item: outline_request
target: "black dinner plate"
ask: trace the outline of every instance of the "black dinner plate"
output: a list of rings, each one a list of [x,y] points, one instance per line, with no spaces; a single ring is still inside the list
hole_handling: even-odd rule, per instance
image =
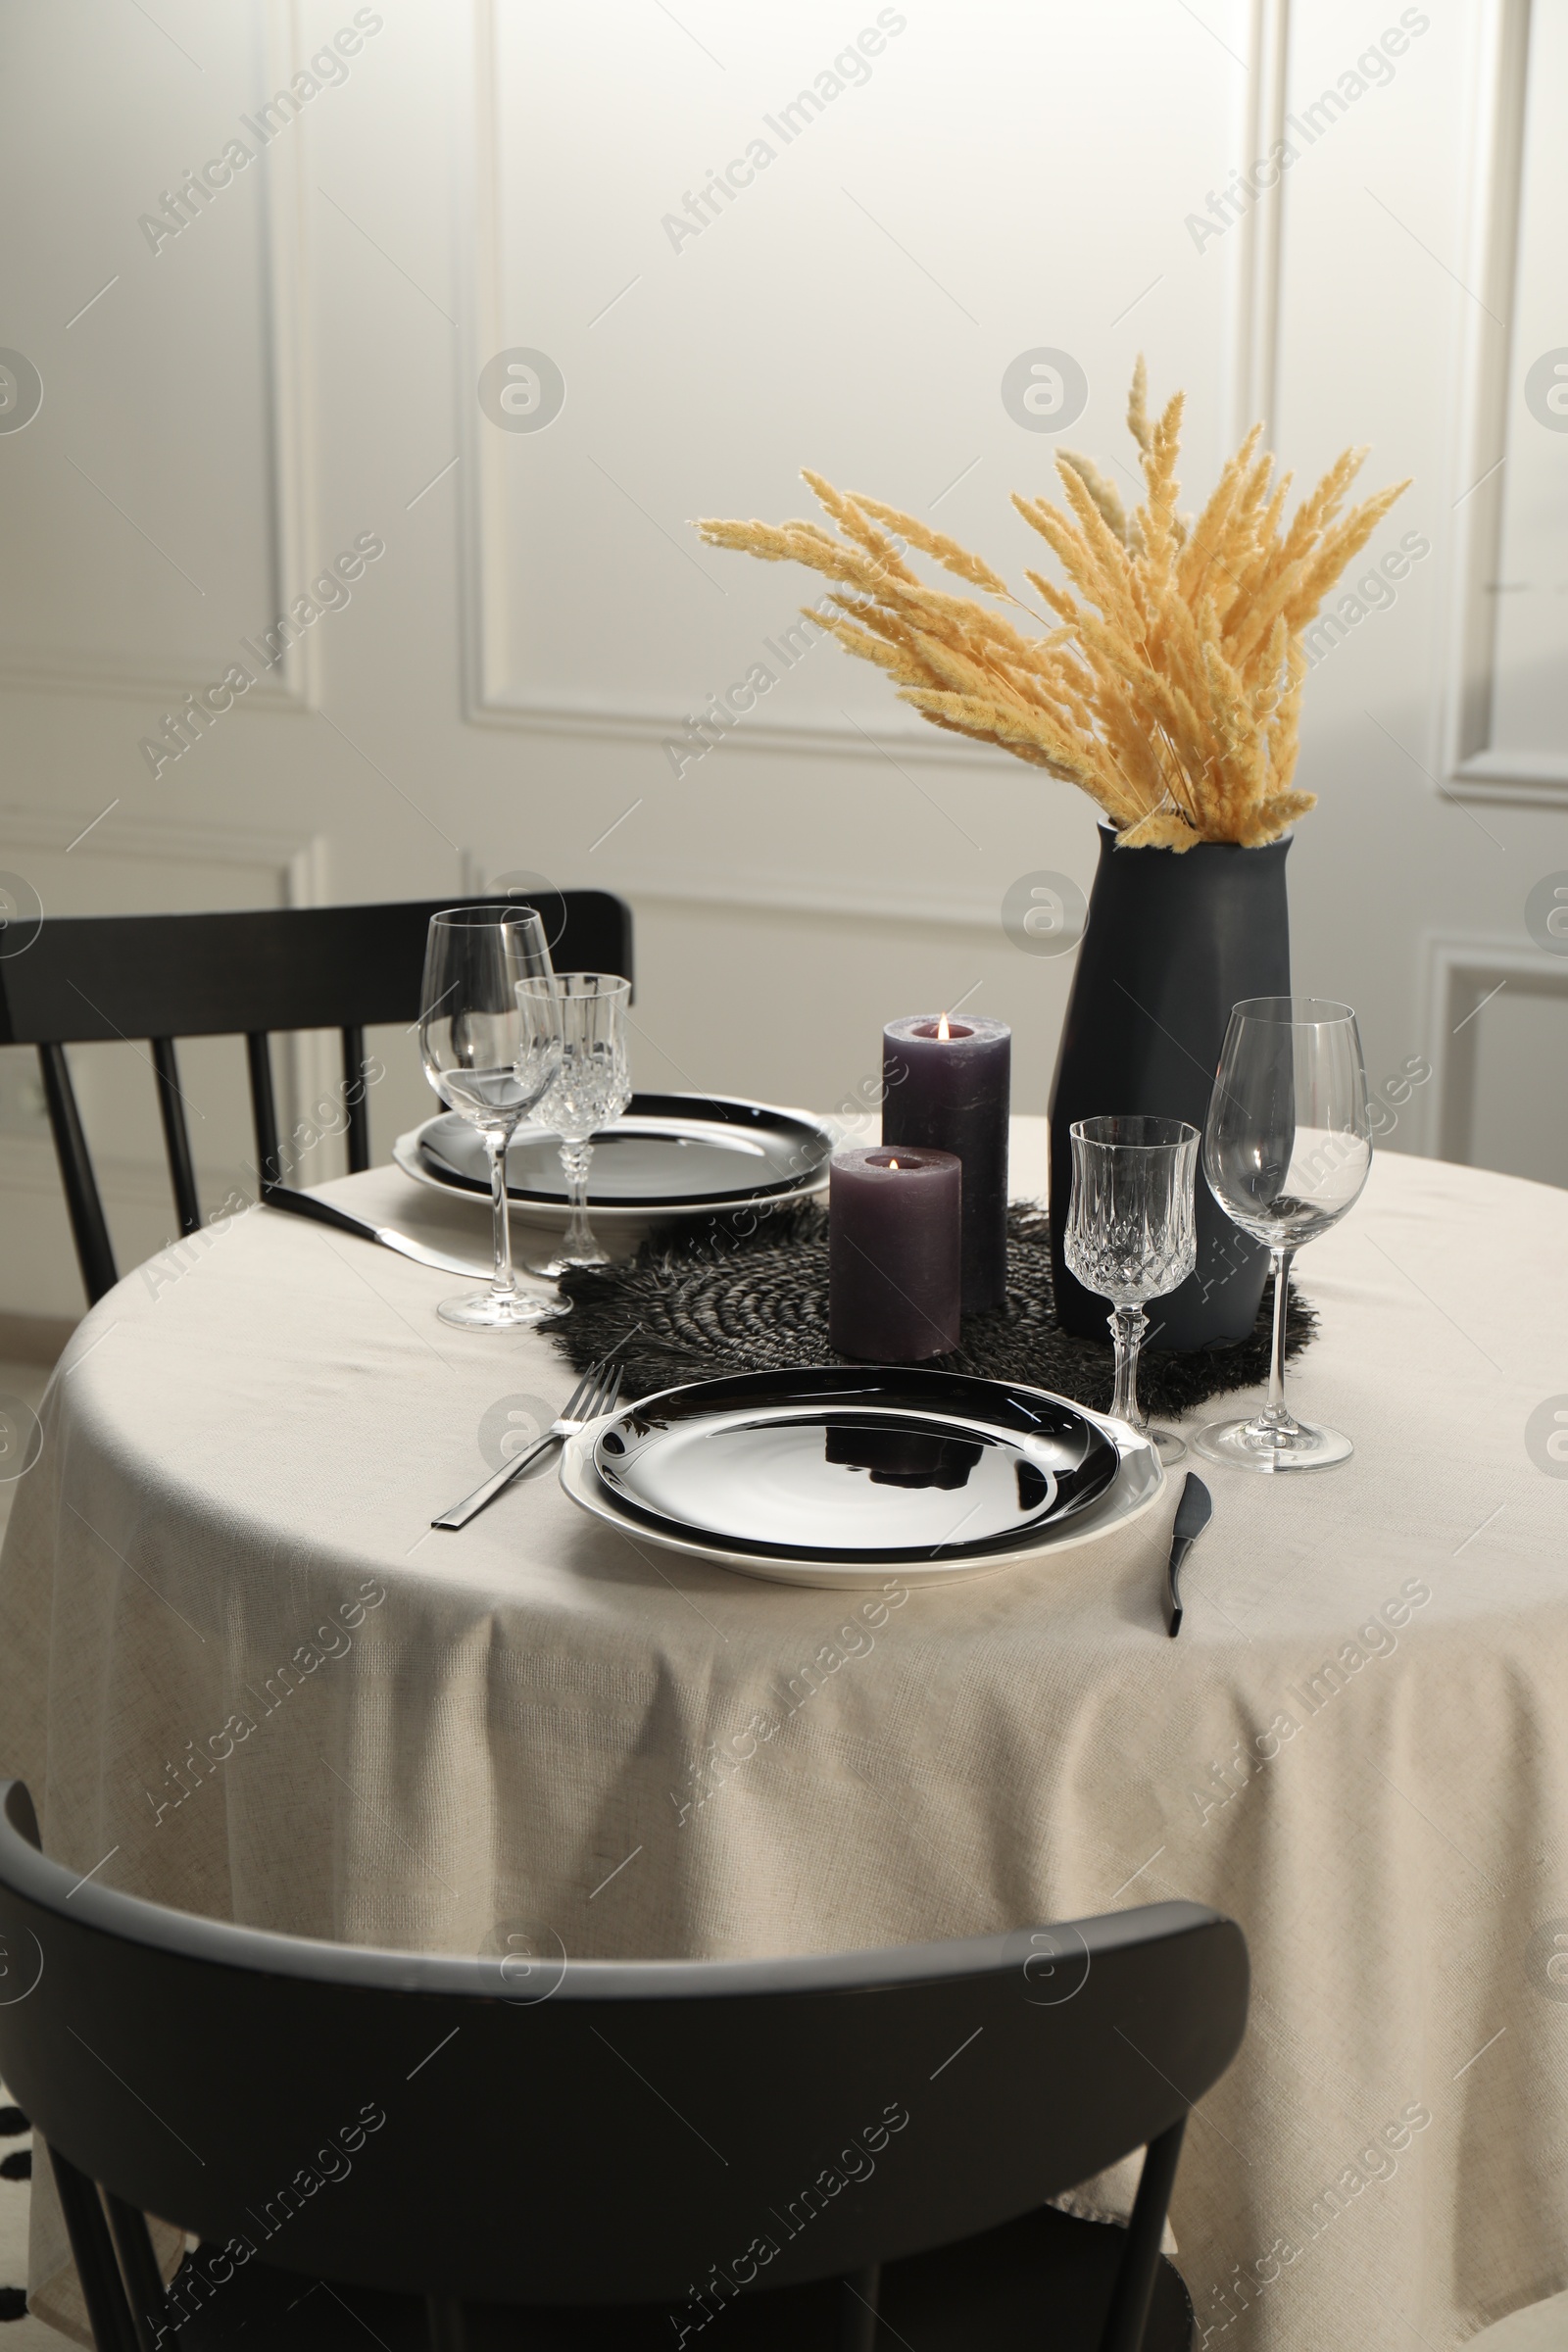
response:
[[[606,1425],[594,1445],[594,1471],[620,1511],[651,1526],[731,1550],[822,1561],[961,1559],[1009,1549],[1080,1512],[1105,1492],[1118,1468],[1118,1449],[1104,1432],[1069,1401],[1019,1386],[944,1372],[875,1367],[824,1367],[732,1376],[679,1387],[640,1400]]]
[[[743,1201],[778,1196],[808,1188],[824,1171],[834,1147],[827,1127],[790,1111],[733,1099],[636,1093],[623,1117],[595,1139],[589,1181],[589,1206],[676,1209],[686,1202]],[[418,1150],[424,1162],[442,1181],[488,1196],[490,1189],[486,1150],[477,1129],[456,1113],[432,1120],[421,1132]],[[564,1205],[567,1198],[558,1140],[534,1128],[521,1126],[513,1137],[507,1155],[508,1194],[514,1200]]]

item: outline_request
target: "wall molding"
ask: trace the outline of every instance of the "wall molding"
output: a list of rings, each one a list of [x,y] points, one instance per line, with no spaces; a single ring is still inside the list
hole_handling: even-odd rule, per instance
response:
[[[267,320],[270,434],[269,444],[271,557],[276,614],[305,589],[315,550],[316,483],[307,230],[311,142],[309,114],[303,111],[290,126],[290,137],[264,152],[264,235],[263,287]],[[270,89],[285,88],[307,54],[302,0],[263,0],[266,68]],[[319,662],[315,629],[308,629],[285,648],[279,664],[281,697],[314,711],[319,698]]]
[[[1520,753],[1492,743],[1498,600],[1488,589],[1499,574],[1510,416],[1510,384],[1525,151],[1527,76],[1533,0],[1482,0],[1476,19],[1475,104],[1467,175],[1469,231],[1462,282],[1471,295],[1462,315],[1459,427],[1452,500],[1457,525],[1442,727],[1446,789],[1457,798],[1568,807],[1568,754]]]
[[[775,870],[760,880],[755,870],[713,868],[704,871],[655,860],[638,866],[635,876],[617,884],[612,873],[603,886],[617,889],[630,901],[787,917],[803,916],[837,922],[852,918],[857,927],[867,924],[1003,937],[1001,901],[993,891],[957,888],[940,898],[902,891],[897,881],[890,881],[888,898],[874,897],[861,886],[839,887],[815,875]],[[464,850],[461,887],[466,895],[483,896],[492,886],[498,863],[474,850]]]
[[[268,418],[265,485],[272,612],[256,626],[270,626],[307,585],[314,538],[314,474],[309,387],[309,279],[306,263],[307,120],[301,115],[279,154],[262,152],[262,300],[266,328]],[[238,640],[223,654],[160,656],[154,665],[107,650],[50,652],[16,646],[0,650],[0,689],[91,695],[167,704],[215,680],[228,661],[238,660]],[[248,691],[245,702],[273,710],[315,710],[318,701],[317,655],[313,630],[287,646],[279,662]],[[284,86],[306,54],[300,0],[254,0],[261,19],[259,47],[270,90]]]
[[[460,545],[459,579],[460,668],[465,718],[471,723],[528,725],[526,716],[491,704],[488,693],[501,582],[492,533],[484,529],[499,455],[483,431],[475,385],[483,356],[500,347],[499,222],[499,138],[494,22],[490,0],[471,0],[465,17],[470,50],[457,71],[465,75],[472,112],[468,137],[457,137],[459,246],[466,263],[457,271],[458,331],[455,337]]]
[[[1568,807],[1568,754],[1560,754],[1488,748],[1469,756],[1452,768],[1449,795],[1456,798],[1523,806]]]
[[[629,899],[784,916],[806,916],[840,922],[852,917],[856,925],[868,924],[993,935],[999,944],[1004,937],[1000,900],[995,894],[956,890],[947,898],[901,894],[899,883],[890,881],[888,899],[873,898],[861,888],[838,888],[813,876],[775,875],[760,882],[754,873],[716,871],[704,874],[665,872],[643,867],[625,889]]]
[[[499,437],[480,416],[474,385],[483,363],[503,345],[500,133],[496,73],[496,0],[472,0],[468,13],[470,137],[461,140],[460,241],[457,412],[460,462],[460,662],[465,721],[482,728],[660,746],[687,735],[685,710],[627,706],[612,699],[508,693],[501,685],[507,587],[499,550]],[[1241,222],[1231,291],[1233,441],[1261,416],[1268,424],[1274,413],[1281,290],[1281,188],[1276,185],[1248,212]],[[994,770],[998,754],[921,722],[895,704],[893,721],[866,727],[747,718],[723,746],[753,756],[782,755],[873,763],[885,760],[954,771]],[[1291,0],[1251,0],[1246,167],[1284,133]]]
[[[1265,446],[1273,441],[1277,420],[1277,381],[1282,292],[1282,241],[1285,181],[1282,172],[1271,188],[1262,191],[1242,218],[1232,267],[1233,338],[1230,428],[1225,446],[1235,448],[1256,421],[1263,424]],[[1248,172],[1286,136],[1292,0],[1251,0],[1249,24],[1248,84],[1244,99],[1242,171]]]
[[[107,816],[93,826],[91,857],[147,858],[161,865],[221,863],[275,870],[281,883],[281,904],[291,908],[327,903],[328,846],[324,836],[301,838],[296,834],[167,820],[129,813]],[[66,855],[97,813],[89,808],[74,811],[12,806],[0,808],[0,845]]]
[[[0,691],[29,692],[73,699],[85,695],[169,707],[220,675],[217,658],[203,654],[153,668],[122,658],[92,654],[76,655],[13,646],[0,652]],[[301,693],[264,673],[231,708],[304,711],[310,707]]]
[[[1428,1155],[1469,1164],[1478,1066],[1479,1026],[1472,1017],[1488,998],[1509,983],[1528,995],[1556,999],[1568,1007],[1568,958],[1558,959],[1509,941],[1429,935],[1424,943],[1427,1054],[1434,1075],[1425,1145]]]
[[[977,745],[967,750],[930,725],[865,728],[773,721],[745,714],[713,752],[806,756],[997,772],[998,751]],[[688,735],[687,713],[674,709],[639,710],[596,698],[549,700],[528,697],[506,699],[489,694],[466,707],[464,716],[470,724],[506,730],[647,744],[662,751],[667,741],[685,747]]]

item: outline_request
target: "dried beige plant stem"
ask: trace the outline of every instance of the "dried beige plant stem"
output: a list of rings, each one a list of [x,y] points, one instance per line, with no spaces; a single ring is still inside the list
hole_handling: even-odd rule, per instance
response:
[[[1332,586],[1407,485],[1401,482],[1348,509],[1345,502],[1366,452],[1347,450],[1284,523],[1291,476],[1278,479],[1255,427],[1228,464],[1197,519],[1178,514],[1181,393],[1151,419],[1143,359],[1133,376],[1126,420],[1137,449],[1145,496],[1133,511],[1090,459],[1062,450],[1055,462],[1067,509],[1015,494],[1012,505],[1056,558],[1065,585],[1030,569],[1024,575],[1052,620],[1022,602],[985,560],[891,505],[804,474],[838,535],[811,521],[701,520],[705,542],[812,568],[832,584],[832,612],[806,608],[849,652],[885,669],[900,695],[932,724],[998,748],[1086,791],[1114,824],[1121,844],[1185,850],[1201,839],[1260,846],[1281,836],[1315,801],[1293,787],[1306,659],[1301,635]],[[990,605],[926,584],[906,561],[912,550],[995,601]],[[1026,634],[1010,612],[1040,626]]]

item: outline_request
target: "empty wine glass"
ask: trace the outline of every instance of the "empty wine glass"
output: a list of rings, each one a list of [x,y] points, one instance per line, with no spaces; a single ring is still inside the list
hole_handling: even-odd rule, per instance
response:
[[[586,1203],[593,1136],[621,1116],[632,1095],[625,1023],[630,992],[630,981],[615,975],[580,972],[523,980],[516,989],[525,1038],[544,1031],[553,1021],[560,1044],[559,1067],[534,1115],[538,1128],[561,1139],[560,1155],[566,1178],[570,1216],[560,1250],[545,1263],[531,1266],[533,1272],[555,1277],[571,1267],[601,1265],[611,1261],[592,1232]]]
[[[1111,1415],[1129,1424],[1167,1463],[1181,1458],[1187,1446],[1174,1432],[1151,1427],[1143,1418],[1137,1401],[1137,1364],[1148,1322],[1143,1301],[1175,1291],[1194,1269],[1197,1252],[1195,1194],[1199,1134],[1194,1126],[1173,1118],[1145,1115],[1100,1116],[1073,1122],[1069,1129],[1073,1166],[1072,1192],[1063,1248],[1067,1265],[1084,1287],[1113,1301],[1109,1322],[1115,1346],[1115,1387]]]
[[[1204,1129],[1203,1165],[1211,1191],[1236,1225],[1270,1249],[1274,1274],[1273,1343],[1267,1405],[1254,1416],[1210,1424],[1195,1440],[1199,1451],[1213,1461],[1269,1473],[1328,1466],[1350,1456],[1353,1442],[1340,1432],[1298,1423],[1284,1402],[1286,1303],[1290,1264],[1296,1249],[1335,1224],[1357,1200],[1369,1173],[1372,1146],[1364,1064],[1355,1014],[1348,1005],[1314,999],[1282,997],[1242,1001],[1232,1012]]]
[[[489,1156],[493,1214],[494,1276],[489,1290],[443,1301],[436,1310],[445,1321],[466,1328],[521,1328],[567,1312],[565,1302],[541,1300],[517,1286],[512,1263],[505,1163],[508,1143],[519,1120],[547,1089],[561,1060],[559,1033],[527,1054],[517,996],[518,985],[551,970],[543,924],[532,909],[499,906],[457,908],[436,913],[429,924],[421,998],[420,1049],[427,1079],[443,1102],[479,1130]]]

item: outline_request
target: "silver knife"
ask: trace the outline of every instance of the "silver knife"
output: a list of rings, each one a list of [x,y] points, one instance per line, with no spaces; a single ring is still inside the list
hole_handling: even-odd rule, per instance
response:
[[[1166,1578],[1166,1609],[1168,1633],[1173,1640],[1179,1633],[1183,1616],[1179,1588],[1179,1573],[1192,1544],[1208,1524],[1212,1511],[1212,1500],[1206,1486],[1196,1473],[1190,1472],[1187,1476],[1175,1516]]]
[[[263,1192],[263,1205],[292,1213],[378,1244],[423,1266],[481,1281],[489,1279],[489,1271],[432,1249],[391,1228],[378,1228],[314,1196],[275,1185]]]

